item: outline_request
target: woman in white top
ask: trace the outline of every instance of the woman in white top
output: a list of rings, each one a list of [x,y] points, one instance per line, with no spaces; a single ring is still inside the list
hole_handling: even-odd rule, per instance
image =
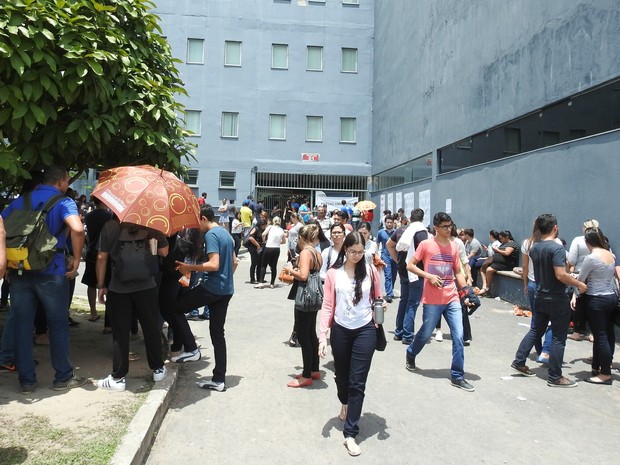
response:
[[[226,197],[222,199],[222,203],[219,207],[218,210],[219,218],[219,222],[220,226],[224,227],[228,232],[229,230],[229,211]]]
[[[615,345],[614,323],[612,317],[617,305],[614,278],[616,274],[615,265],[615,257],[609,250],[609,246],[605,237],[599,228],[587,228],[584,235],[586,244],[591,253],[583,261],[578,280],[587,284],[585,299],[586,316],[594,338],[592,364],[592,377],[584,378],[585,382],[601,385],[612,385],[611,366]],[[575,308],[576,295],[572,295],[571,306]]]
[[[529,256],[529,252],[534,244],[540,241],[541,234],[535,223],[531,237],[523,241],[521,248],[522,260],[522,278],[524,286],[524,294],[527,296],[532,314],[530,328],[533,329],[535,321],[535,298],[536,286],[534,272],[533,263]],[[534,346],[538,355],[537,362],[548,364],[549,360],[552,336],[551,327],[548,326],[542,342],[536,339]]]
[[[238,256],[244,227],[243,223],[241,221],[240,214],[237,210],[231,224],[231,234],[234,240],[235,244],[235,255]]]
[[[345,236],[345,227],[340,223],[334,223],[330,228],[330,234],[332,245],[322,251],[323,266],[321,267],[320,276],[324,282],[328,269],[335,264],[338,255],[341,250]]]
[[[293,261],[297,256],[297,245],[299,230],[303,227],[303,223],[297,213],[292,213],[290,218],[291,222],[291,226],[288,232],[288,261]]]
[[[362,452],[354,440],[359,432],[358,424],[361,414],[366,383],[377,341],[376,327],[374,323],[373,300],[381,296],[379,274],[374,266],[365,262],[365,238],[358,231],[347,234],[335,265],[327,272],[324,290],[324,297],[320,320],[319,343],[319,355],[325,358],[327,351],[327,332],[331,328],[330,338],[335,366],[338,399],[342,403],[339,418],[344,421],[343,432],[345,439],[344,445],[350,455],[357,456]]]
[[[270,283],[269,287],[273,289],[275,286],[275,280],[277,276],[277,264],[280,254],[280,245],[284,243],[286,239],[284,231],[281,227],[281,218],[276,216],[272,220],[272,224],[268,226],[262,234],[265,241],[264,249],[262,254],[261,265],[258,274],[259,274],[258,278],[259,284],[255,285],[255,288],[262,288],[266,272],[267,265],[269,265],[271,272]]]

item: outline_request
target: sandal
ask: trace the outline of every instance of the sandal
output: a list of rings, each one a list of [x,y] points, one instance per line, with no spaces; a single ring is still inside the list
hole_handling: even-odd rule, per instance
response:
[[[97,316],[93,317],[92,316],[88,318],[88,321],[93,322],[95,322],[99,320],[100,319],[100,315],[95,315]]]
[[[344,445],[347,450],[348,454],[352,456],[358,456],[361,454],[361,450],[359,446],[360,445],[357,445],[354,438],[352,437],[347,437],[346,439],[345,437]]]

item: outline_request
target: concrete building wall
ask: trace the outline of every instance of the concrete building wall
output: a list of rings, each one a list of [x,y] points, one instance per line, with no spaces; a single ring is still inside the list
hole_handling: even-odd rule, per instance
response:
[[[156,12],[162,19],[164,33],[168,38],[175,56],[184,61],[179,66],[189,97],[182,99],[189,110],[202,110],[202,135],[191,139],[198,144],[197,160],[191,167],[200,170],[198,181],[199,190],[208,192],[210,201],[215,197],[244,198],[252,188],[252,166],[261,172],[345,174],[368,176],[370,172],[372,121],[371,112],[373,65],[373,2],[364,1],[358,6],[351,7],[335,1],[319,2],[236,0],[212,0],[201,2],[182,0],[158,0]],[[222,111],[239,113],[239,139],[226,139],[219,136]],[[205,64],[186,64],[185,59],[188,37],[205,39]],[[269,113],[287,115],[286,141],[277,141],[268,139]],[[224,67],[224,44],[226,40],[242,41],[242,67]],[[356,144],[340,143],[340,117],[354,117],[358,120]],[[323,117],[323,142],[305,142],[307,115]],[[271,69],[271,43],[288,44],[288,70]],[[358,48],[358,73],[341,73],[341,47]],[[306,71],[307,45],[323,46],[323,72]],[[217,188],[219,170],[237,171],[236,190],[226,192]],[[320,162],[301,162],[301,153],[320,153]]]
[[[598,218],[607,236],[620,245],[620,224],[614,204],[605,200],[617,198],[620,193],[617,180],[620,174],[620,132],[614,131],[565,143],[498,161],[441,175],[436,172],[437,149],[479,132],[507,122],[564,98],[620,76],[620,10],[615,0],[585,1],[553,0],[542,2],[527,0],[464,2],[392,0],[375,4],[375,38],[373,120],[373,171],[374,175],[428,152],[434,153],[433,177],[428,180],[373,193],[373,200],[391,192],[417,192],[422,190],[431,189],[431,213],[446,209],[446,198],[452,199],[453,218],[461,226],[473,226],[482,240],[489,229],[510,229],[518,240],[530,234],[533,217],[548,210],[558,215],[562,236],[569,240],[580,232],[580,224],[587,218]]]

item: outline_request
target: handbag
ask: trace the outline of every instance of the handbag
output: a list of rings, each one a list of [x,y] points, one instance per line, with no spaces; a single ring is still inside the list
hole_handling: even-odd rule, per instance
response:
[[[292,284],[294,280],[294,278],[287,268],[282,268],[282,269],[279,274],[278,279],[282,282],[286,283],[287,284]]]
[[[319,270],[311,270],[306,281],[304,282],[299,282],[295,298],[294,309],[304,312],[314,312],[320,310],[323,300],[323,287],[320,278]],[[313,253],[313,269],[316,265],[316,258],[314,250]]]
[[[375,349],[378,351],[384,351],[387,345],[387,341],[383,325],[379,324],[376,328],[376,345]]]
[[[384,329],[382,324],[378,324],[376,328],[376,344],[375,349],[378,351],[384,351],[387,345],[387,340]],[[371,272],[371,299],[374,298],[374,277]]]

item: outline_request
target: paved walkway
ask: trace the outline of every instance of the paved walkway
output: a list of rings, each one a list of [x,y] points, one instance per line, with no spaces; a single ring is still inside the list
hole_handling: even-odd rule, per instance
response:
[[[376,353],[368,382],[359,439],[362,452],[356,463],[415,464],[427,462],[469,464],[580,464],[585,462],[616,463],[615,447],[620,426],[620,378],[614,369],[616,382],[611,388],[580,383],[576,389],[554,389],[546,387],[546,370],[530,361],[538,377],[524,378],[509,369],[516,347],[529,326],[529,319],[512,316],[512,305],[485,298],[471,323],[475,341],[466,350],[466,377],[477,389],[471,394],[450,386],[449,375],[451,348],[449,337],[442,343],[431,341],[418,358],[419,371],[411,374],[404,369],[405,346],[390,339],[386,352]],[[179,376],[173,366],[166,381],[157,385],[134,419],[112,462],[116,464],[142,463],[154,434],[156,439],[146,463],[153,465],[174,463],[257,464],[319,463],[336,464],[350,460],[342,444],[342,425],[336,417],[339,410],[330,355],[322,363],[323,380],[306,389],[291,389],[285,385],[301,367],[301,349],[287,346],[293,320],[292,303],[286,299],[289,287],[257,290],[247,283],[249,260],[246,255],[235,276],[236,293],[230,306],[226,328],[229,351],[228,390],[222,394],[198,389],[194,381],[211,375],[213,353],[208,334],[208,321],[190,323],[203,348],[203,360],[180,367]],[[12,409],[70,423],[76,427],[92,424],[93,418],[117,402],[124,402],[145,389],[150,373],[144,360],[132,363],[126,393],[109,393],[90,385],[61,394],[48,389],[52,377],[46,347],[38,351],[40,388],[28,399],[18,393],[15,374],[0,375],[0,418]],[[72,357],[80,375],[95,379],[107,375],[112,364],[108,337],[101,335],[102,322],[88,323],[84,315],[80,328],[72,329]],[[590,343],[567,341],[565,375],[579,379],[590,373],[585,358],[591,354]],[[392,332],[398,300],[393,301],[386,316],[386,329]],[[75,295],[85,296],[85,289],[79,284]],[[162,422],[169,401],[171,406]],[[139,343],[135,351],[144,352]]]
[[[553,389],[546,386],[546,370],[534,362],[529,363],[538,376],[524,379],[509,368],[517,346],[529,326],[530,319],[513,316],[511,304],[483,298],[483,306],[475,313],[472,323],[474,342],[466,350],[466,377],[477,389],[470,394],[452,387],[449,380],[451,341],[430,342],[418,358],[419,371],[411,374],[404,369],[405,346],[391,340],[398,299],[391,304],[386,319],[389,343],[385,352],[375,354],[368,382],[359,439],[362,453],[355,463],[417,464],[422,463],[487,464],[579,464],[588,462],[611,463],[618,458],[614,446],[620,426],[620,380],[615,369],[616,384],[610,388],[580,383],[576,389]],[[201,390],[194,384],[199,378],[211,376],[213,351],[208,338],[208,322],[193,322],[192,327],[203,346],[203,360],[181,367],[178,384],[170,407],[147,461],[149,465],[176,463],[257,464],[321,463],[336,464],[351,460],[344,449],[341,422],[336,418],[339,408],[333,376],[333,363],[330,355],[323,360],[321,369],[325,377],[310,388],[292,389],[286,386],[292,375],[301,371],[301,349],[287,346],[293,319],[292,304],[286,299],[288,287],[257,290],[247,283],[249,260],[244,258],[235,276],[236,293],[230,305],[226,327],[229,351],[228,390],[222,393]],[[584,359],[590,355],[591,343],[567,341],[564,373],[571,378],[582,378],[590,372]]]

